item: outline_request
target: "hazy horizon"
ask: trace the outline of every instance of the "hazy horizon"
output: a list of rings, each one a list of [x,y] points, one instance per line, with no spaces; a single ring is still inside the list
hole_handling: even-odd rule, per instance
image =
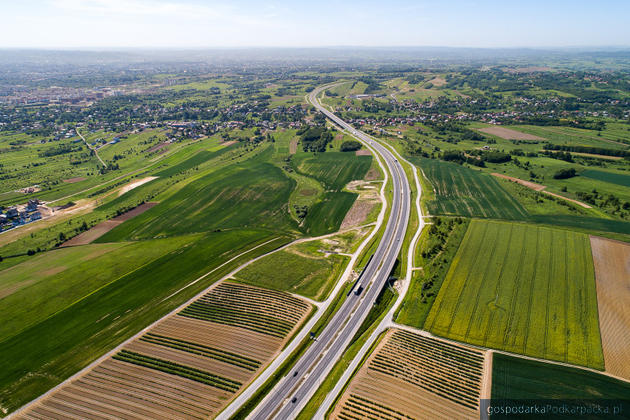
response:
[[[630,43],[630,26],[626,24],[630,11],[630,3],[622,0],[605,0],[599,3],[561,0],[552,2],[537,0],[512,2],[455,0],[446,4],[425,1],[393,0],[386,5],[376,1],[320,2],[315,5],[282,1],[257,2],[250,0],[239,0],[231,2],[195,0],[35,0],[27,3],[12,3],[3,5],[4,22],[0,30],[0,48],[11,49],[175,49],[270,48],[390,47],[479,48],[483,49],[524,48],[542,49],[628,47]]]

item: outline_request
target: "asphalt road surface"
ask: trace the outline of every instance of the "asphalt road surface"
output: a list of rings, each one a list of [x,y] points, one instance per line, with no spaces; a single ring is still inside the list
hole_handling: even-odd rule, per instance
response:
[[[328,86],[316,88],[309,96],[310,102],[336,124],[347,131],[354,137],[377,151],[381,156],[391,175],[393,187],[393,202],[383,237],[371,260],[366,267],[353,291],[325,328],[291,370],[265,398],[254,411],[250,417],[256,419],[290,419],[296,417],[321,384],[352,339],[365,319],[387,281],[401,248],[407,228],[410,211],[410,186],[401,165],[393,154],[385,147],[361,131],[356,129],[319,104],[315,97]],[[363,289],[361,293],[356,294],[359,288]]]

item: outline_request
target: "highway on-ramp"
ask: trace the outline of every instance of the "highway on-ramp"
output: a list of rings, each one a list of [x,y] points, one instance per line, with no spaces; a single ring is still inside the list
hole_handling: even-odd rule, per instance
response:
[[[256,419],[286,419],[295,418],[315,392],[345,350],[372,308],[380,292],[385,285],[401,249],[406,232],[410,211],[410,187],[402,166],[390,150],[344,121],[318,103],[317,95],[333,85],[327,85],[315,89],[309,96],[309,102],[337,125],[374,150],[381,156],[391,175],[393,192],[391,209],[384,233],[377,249],[366,267],[353,291],[325,328],[291,370],[274,388],[256,408],[250,417]]]

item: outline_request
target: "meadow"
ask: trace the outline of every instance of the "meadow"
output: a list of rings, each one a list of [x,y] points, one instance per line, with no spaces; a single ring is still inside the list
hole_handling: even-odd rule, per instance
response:
[[[431,214],[505,219],[516,220],[525,220],[528,216],[527,211],[490,176],[456,164],[434,160],[413,157],[412,162],[421,168],[435,189],[435,200],[429,202],[428,207]]]
[[[456,340],[517,353],[600,369],[604,366],[599,327],[593,263],[588,235],[580,233],[522,224],[473,220],[456,255],[425,323],[425,329],[435,334]]]
[[[314,251],[304,244],[297,244],[288,248],[265,257],[244,268],[235,275],[236,279],[245,283],[276,290],[285,291],[298,294],[316,300],[322,300],[326,298],[348,262],[349,258],[341,255],[333,254],[327,256],[320,252]]]
[[[622,381],[599,374],[574,368],[535,361],[494,353],[492,368],[492,388],[491,395],[492,399],[528,399],[532,400],[551,399],[582,400],[587,403],[604,398],[611,400],[626,400],[630,394],[630,384]]]
[[[206,234],[155,259],[108,282],[101,287],[61,308],[46,318],[0,343],[3,349],[3,356],[0,362],[0,406],[13,410],[54,386],[110,349],[207,287],[240,264],[288,242],[288,237],[271,234],[267,231],[242,229]],[[273,238],[277,239],[222,266],[228,260]],[[194,284],[195,279],[208,272],[212,273]]]

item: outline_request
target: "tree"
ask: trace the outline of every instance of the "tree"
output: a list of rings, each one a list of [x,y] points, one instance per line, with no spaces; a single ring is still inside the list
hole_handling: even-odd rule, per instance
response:
[[[355,151],[361,149],[363,145],[359,142],[355,140],[347,140],[342,143],[340,147],[340,151],[345,152]]]
[[[573,168],[564,168],[566,169],[561,169],[556,172],[553,176],[554,179],[566,179],[574,177],[577,175],[576,170]]]

